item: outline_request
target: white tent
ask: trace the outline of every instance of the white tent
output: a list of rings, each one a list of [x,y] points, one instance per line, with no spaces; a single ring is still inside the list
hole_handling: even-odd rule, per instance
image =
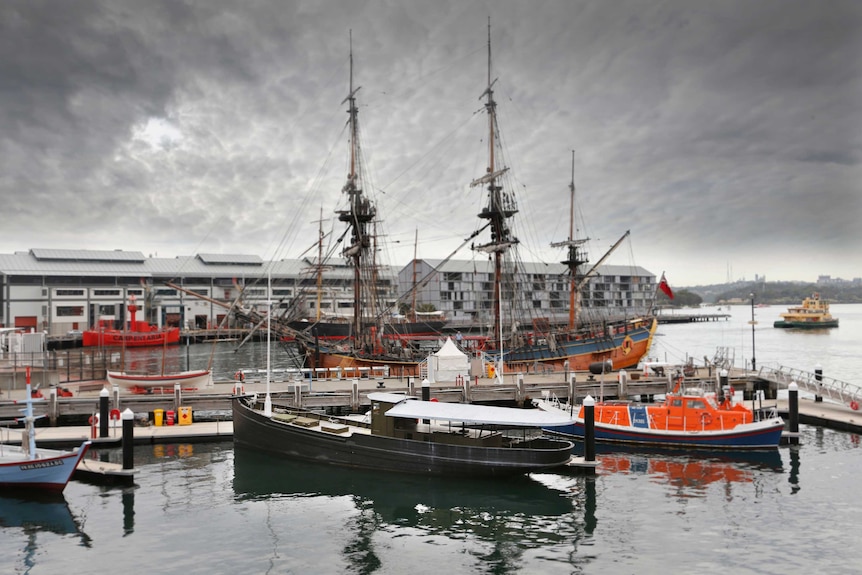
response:
[[[469,378],[469,359],[467,355],[460,350],[450,337],[445,342],[438,351],[432,354],[429,358],[429,380],[433,382],[455,382],[460,374],[462,380]]]

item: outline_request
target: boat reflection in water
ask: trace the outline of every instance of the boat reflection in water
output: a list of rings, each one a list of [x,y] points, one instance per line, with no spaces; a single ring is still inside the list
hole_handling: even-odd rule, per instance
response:
[[[784,472],[781,455],[778,449],[747,452],[636,448],[622,449],[618,446],[603,446],[597,453],[598,466],[597,473],[602,474],[622,473],[650,475],[654,481],[673,487],[679,496],[705,496],[707,487],[713,484],[754,483],[759,473]]]
[[[0,536],[7,536],[6,531],[19,529],[26,534],[27,542],[20,556],[23,563],[23,572],[27,572],[38,563],[39,554],[44,552],[39,542],[39,533],[50,533],[63,536],[74,535],[80,537],[80,544],[86,547],[91,547],[91,540],[72,513],[64,496],[60,493],[30,493],[17,495],[0,495]]]
[[[23,494],[14,496],[0,496],[0,528],[23,528],[29,531],[45,531],[63,535],[78,533],[80,528],[72,514],[65,499],[62,494]]]
[[[346,470],[300,461],[285,461],[257,451],[235,445],[233,493],[241,501],[267,501],[313,497],[351,497],[358,514],[351,518],[354,537],[353,548],[371,546],[364,538],[379,529],[380,523],[416,528],[426,535],[460,538],[478,538],[506,551],[500,554],[516,564],[523,551],[554,543],[569,544],[585,537],[583,516],[587,507],[585,487],[573,489],[569,483],[562,489],[551,488],[527,475],[491,479],[445,478],[350,469]]]
[[[546,516],[557,516],[573,511],[573,502],[567,493],[549,488],[527,476],[517,476],[491,480],[458,478],[439,478],[408,474],[391,475],[384,473],[357,469],[343,470],[315,464],[291,460],[285,461],[255,450],[234,446],[234,492],[240,499],[254,499],[285,496],[341,496],[350,495],[372,503],[376,512],[386,521],[411,519],[418,524],[422,522],[421,515],[428,510],[441,509],[458,509],[481,511],[494,510],[511,514],[519,513]]]

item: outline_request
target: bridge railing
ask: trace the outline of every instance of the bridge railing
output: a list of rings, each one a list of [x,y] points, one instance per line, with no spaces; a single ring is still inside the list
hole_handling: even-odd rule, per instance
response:
[[[792,382],[796,382],[800,389],[845,405],[849,405],[854,402],[858,405],[862,398],[862,388],[854,384],[817,374],[785,366],[779,366],[775,368],[764,366],[758,370],[758,376],[776,383],[782,388],[786,388]]]

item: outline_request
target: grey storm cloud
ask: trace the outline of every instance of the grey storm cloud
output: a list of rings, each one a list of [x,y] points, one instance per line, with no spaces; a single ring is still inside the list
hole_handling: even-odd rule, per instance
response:
[[[4,213],[0,252],[46,247],[136,250],[166,256],[216,251],[296,258],[315,242],[321,213],[330,227],[347,169],[346,104],[351,34],[365,160],[385,228],[382,248],[396,266],[408,263],[418,228],[420,257],[444,258],[475,229],[483,194],[467,186],[486,166],[481,95],[487,84],[487,24],[492,24],[492,69],[506,155],[520,201],[518,231],[529,260],[556,262],[561,256],[548,246],[567,234],[571,150],[576,150],[575,181],[582,213],[579,230],[593,239],[596,258],[628,228],[632,233],[632,261],[681,285],[724,281],[729,275],[813,281],[818,274],[859,278],[862,125],[862,5],[854,1],[620,1],[582,0],[438,2],[188,1],[6,1],[0,4],[0,194]]]

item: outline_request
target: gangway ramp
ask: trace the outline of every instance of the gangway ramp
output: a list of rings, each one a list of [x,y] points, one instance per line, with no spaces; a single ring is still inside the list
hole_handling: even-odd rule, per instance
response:
[[[758,373],[758,377],[776,384],[779,389],[786,389],[791,382],[795,382],[800,389],[831,400],[857,409],[862,398],[862,387],[857,385],[818,374],[784,366],[775,368],[763,366]]]

